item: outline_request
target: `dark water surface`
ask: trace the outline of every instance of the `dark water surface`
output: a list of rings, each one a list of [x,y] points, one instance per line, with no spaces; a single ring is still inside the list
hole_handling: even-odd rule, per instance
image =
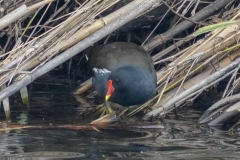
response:
[[[240,145],[238,136],[230,135],[220,130],[207,128],[206,126],[198,126],[197,120],[201,112],[190,109],[183,109],[178,112],[178,119],[174,114],[170,114],[164,120],[164,124],[153,125],[153,129],[143,128],[137,128],[138,124],[132,125],[136,127],[124,127],[127,125],[117,125],[117,127],[92,127],[88,125],[89,119],[79,116],[79,111],[84,104],[77,101],[75,97],[70,94],[69,86],[54,86],[49,91],[47,85],[34,85],[29,87],[30,101],[30,108],[26,111],[18,95],[11,97],[11,117],[10,121],[5,121],[4,114],[1,110],[1,125],[2,131],[0,131],[0,159],[60,159],[114,159],[118,160],[123,159],[173,159],[177,160],[194,159],[208,159],[220,160],[227,159],[239,159],[240,155]],[[17,129],[16,127],[33,126],[33,128]],[[4,130],[5,127],[12,127],[16,129]],[[159,125],[164,125],[164,129],[158,128]]]

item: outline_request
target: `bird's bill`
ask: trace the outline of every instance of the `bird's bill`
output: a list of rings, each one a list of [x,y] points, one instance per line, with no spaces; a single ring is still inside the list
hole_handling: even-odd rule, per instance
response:
[[[111,96],[112,95],[106,95],[105,97],[105,101],[108,101]]]
[[[112,80],[108,80],[108,88],[107,93],[105,97],[105,101],[108,101],[112,94],[113,94],[114,90],[112,83]]]

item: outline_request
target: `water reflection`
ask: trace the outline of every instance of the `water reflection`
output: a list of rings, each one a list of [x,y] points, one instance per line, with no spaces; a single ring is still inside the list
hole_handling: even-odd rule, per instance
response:
[[[30,102],[30,106],[29,110],[24,110],[20,102],[16,102],[12,107],[11,117],[11,121],[5,121],[1,114],[2,119],[0,135],[0,158],[25,159],[65,159],[69,158],[76,159],[155,159],[174,159],[178,160],[187,159],[238,159],[240,155],[239,150],[239,138],[238,134],[230,135],[226,132],[218,128],[209,128],[205,126],[198,126],[197,121],[201,113],[193,110],[184,111],[184,110],[178,112],[178,119],[174,114],[170,114],[163,121],[163,123],[164,129],[160,127],[150,127],[140,128],[138,123],[132,126],[121,125],[105,127],[93,126],[86,125],[89,120],[84,117],[79,116],[79,107],[81,104],[74,99],[67,91],[66,94],[60,93],[51,93],[47,94],[37,93],[30,93],[33,97]],[[17,127],[26,125],[34,127],[21,129]],[[9,130],[9,127],[16,127],[14,129]]]

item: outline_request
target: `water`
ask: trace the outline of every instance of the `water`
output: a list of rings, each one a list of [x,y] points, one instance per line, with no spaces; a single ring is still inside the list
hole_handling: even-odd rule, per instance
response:
[[[70,94],[70,89],[68,85],[58,85],[40,84],[36,83],[29,86],[30,102],[30,109],[24,109],[24,105],[22,104],[18,94],[11,97],[11,119],[5,122],[4,114],[2,109],[0,115],[1,119],[0,144],[0,159],[62,159],[115,159],[119,160],[126,159],[167,159],[183,160],[188,159],[208,159],[220,160],[227,159],[238,159],[240,155],[239,148],[239,138],[237,134],[229,134],[217,128],[209,128],[206,126],[199,126],[196,121],[202,112],[189,108],[181,109],[178,113],[178,118],[172,113],[167,116],[161,123],[136,123],[128,126],[124,123],[111,126],[91,126],[87,124],[92,120],[79,115],[79,109],[85,105],[77,101],[75,97]],[[20,128],[26,126],[31,128]],[[164,129],[160,128],[164,125]]]

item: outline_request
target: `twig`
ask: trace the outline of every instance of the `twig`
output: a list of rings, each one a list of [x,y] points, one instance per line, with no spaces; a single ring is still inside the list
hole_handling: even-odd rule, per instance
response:
[[[235,78],[239,70],[240,66],[240,64],[235,70],[234,74],[232,76],[228,82],[228,83],[222,96],[223,99],[225,97],[230,85],[234,78],[234,76]]]
[[[2,5],[0,5],[0,9],[1,7],[0,12],[0,18],[2,18],[8,7],[12,5],[15,1],[16,0],[4,0],[2,3],[1,1]]]
[[[215,126],[220,124],[221,123],[222,123],[238,113],[239,113],[240,107],[240,102],[238,102],[228,108],[220,115],[215,119],[208,124],[210,126]]]
[[[147,51],[149,51],[153,49],[157,46],[165,42],[171,38],[185,30],[194,25],[195,24],[186,20],[164,33],[160,35],[155,36],[152,41],[150,41],[142,47]],[[215,2],[209,5],[195,14],[195,15],[189,18],[190,19],[195,21],[199,21],[207,17],[223,7],[230,2],[227,0],[216,0]]]
[[[167,4],[168,3],[163,0],[162,3],[168,7],[171,11],[183,19],[184,19],[190,22],[200,25],[203,25],[200,23],[195,21],[181,15],[175,11],[174,10],[172,7]]]

